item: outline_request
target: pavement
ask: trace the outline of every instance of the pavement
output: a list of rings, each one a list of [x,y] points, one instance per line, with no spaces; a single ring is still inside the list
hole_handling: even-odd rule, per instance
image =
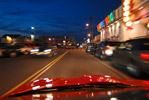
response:
[[[64,77],[68,78],[72,77],[76,77],[89,74],[96,75],[109,75],[118,78],[127,79],[131,79],[132,77],[128,75],[124,72],[119,70],[112,66],[111,67],[111,63],[108,61],[102,61],[92,55],[88,53],[86,53],[84,49],[62,49],[57,51],[57,55],[53,57],[47,58],[49,57],[34,57],[31,55],[24,55],[14,58],[0,58],[0,78],[1,82],[0,83],[0,87],[1,91],[0,92],[0,96],[1,96],[10,92],[28,82],[31,81],[41,78],[49,77],[53,78],[58,77]]]

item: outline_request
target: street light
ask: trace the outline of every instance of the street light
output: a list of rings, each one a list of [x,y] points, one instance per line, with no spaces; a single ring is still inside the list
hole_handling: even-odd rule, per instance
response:
[[[93,42],[93,17],[91,15],[91,21],[90,26],[87,22],[85,26],[87,27],[86,28],[86,29],[90,29],[91,31],[91,33],[89,37],[91,38],[91,42]]]
[[[36,29],[34,28],[36,27],[31,27],[32,30]]]
[[[49,38],[49,41],[51,41],[51,38]]]
[[[86,23],[86,27],[90,26],[88,25],[90,24]]]
[[[88,36],[89,37],[92,35],[89,33]]]
[[[31,34],[31,40],[34,41],[35,37],[35,36]]]
[[[31,27],[31,30],[33,30],[34,36],[34,37],[32,36],[30,36],[34,39],[31,40],[34,41],[35,40],[35,27]],[[32,35],[32,34],[31,33],[31,35]]]
[[[89,38],[87,39],[87,43],[90,43],[91,42]]]

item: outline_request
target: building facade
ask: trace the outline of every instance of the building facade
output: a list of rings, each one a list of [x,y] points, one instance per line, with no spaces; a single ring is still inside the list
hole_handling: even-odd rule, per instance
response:
[[[1,38],[1,42],[4,43],[19,43],[23,42],[23,37],[19,34],[4,34]]]
[[[136,37],[149,35],[149,1],[147,0],[123,0],[122,5],[115,10],[110,13],[106,18],[97,25],[97,29],[99,33],[100,31],[100,39],[101,41],[108,40],[112,40],[123,41],[131,39]]]
[[[52,44],[58,44],[62,45],[65,44],[63,45],[72,44],[76,44],[75,38],[70,36],[58,37],[60,36],[39,36],[38,38],[40,42],[46,42]]]

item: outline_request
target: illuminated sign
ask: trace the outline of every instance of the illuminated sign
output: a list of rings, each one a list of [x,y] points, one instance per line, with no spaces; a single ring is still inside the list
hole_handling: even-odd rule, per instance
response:
[[[147,24],[147,28],[149,28],[149,21]]]
[[[114,20],[114,16],[112,12],[110,14],[110,20],[113,21]]]
[[[116,14],[115,16],[116,12],[114,11],[112,12],[102,21],[97,25],[97,29],[98,31],[102,28],[106,26],[104,25],[107,25],[112,22],[114,21]]]
[[[97,27],[98,32],[101,28],[100,22],[97,26]]]
[[[110,23],[111,22],[110,15],[106,16],[108,17],[108,22]]]
[[[7,43],[11,43],[12,42],[12,38],[8,36],[6,37]]]
[[[108,17],[105,18],[106,26],[108,23]]]
[[[104,19],[101,23],[100,21],[101,28],[105,26],[104,23]]]
[[[35,40],[35,36],[31,34],[31,40],[34,41]]]
[[[123,18],[124,24],[125,24],[127,28],[132,29],[132,22],[130,17],[130,13],[132,6],[132,0],[123,0]]]

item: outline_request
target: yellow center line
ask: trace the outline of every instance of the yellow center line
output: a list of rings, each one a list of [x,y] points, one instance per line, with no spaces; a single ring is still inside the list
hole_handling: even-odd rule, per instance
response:
[[[61,58],[69,52],[70,51],[67,51],[61,55],[47,65],[32,75],[19,84],[7,92],[1,96],[1,97],[6,95],[15,90],[27,82],[34,77],[45,69],[46,71],[46,68],[52,64],[52,65],[56,63],[53,62],[57,62],[57,61],[61,59],[59,58]],[[34,78],[34,79],[35,79],[36,78]]]
[[[36,80],[39,76],[40,76],[46,71],[50,68],[62,58],[64,58],[62,57],[68,53],[67,51],[65,54],[64,54],[60,57],[54,62],[41,72],[35,77],[29,82]]]

